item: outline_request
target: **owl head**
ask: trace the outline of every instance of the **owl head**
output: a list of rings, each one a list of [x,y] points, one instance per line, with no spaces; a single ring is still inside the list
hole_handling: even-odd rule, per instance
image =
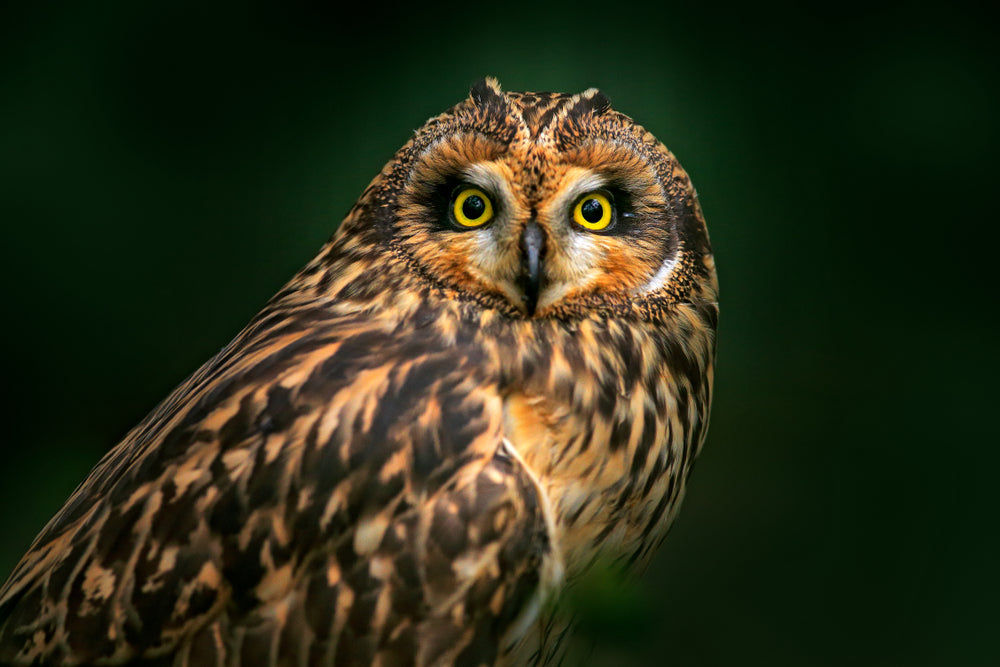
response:
[[[373,181],[334,239],[350,248],[360,236],[404,261],[411,279],[517,318],[569,317],[600,308],[641,310],[646,305],[715,299],[715,273],[707,232],[694,189],[675,157],[645,129],[612,108],[607,98],[594,88],[577,95],[503,92],[495,79],[488,78],[472,86],[469,98],[428,121]]]

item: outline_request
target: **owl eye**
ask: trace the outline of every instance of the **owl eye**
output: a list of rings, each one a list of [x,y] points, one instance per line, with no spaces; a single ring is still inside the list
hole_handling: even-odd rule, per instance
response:
[[[494,215],[491,201],[488,195],[476,188],[465,188],[460,190],[454,200],[453,211],[454,219],[461,227],[479,227],[488,222]]]
[[[573,211],[573,218],[576,223],[587,229],[594,231],[600,231],[608,228],[612,221],[613,208],[607,196],[600,193],[594,192],[583,196],[576,204]]]

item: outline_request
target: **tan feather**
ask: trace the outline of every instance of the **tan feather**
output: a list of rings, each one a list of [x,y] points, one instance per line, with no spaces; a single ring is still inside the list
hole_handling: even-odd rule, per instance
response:
[[[475,85],[469,99],[428,122],[373,181],[329,243],[228,346],[190,377],[105,457],[45,528],[0,591],[0,662],[7,664],[122,664],[148,660],[177,665],[457,665],[544,664],[558,660],[569,624],[549,602],[600,557],[641,569],[665,534],[683,495],[689,468],[704,439],[711,396],[717,315],[715,270],[700,208],[687,176],[667,149],[592,89],[578,95],[502,92],[494,79]],[[496,216],[478,229],[459,229],[450,218],[455,189],[465,183],[487,194]],[[596,188],[607,194],[614,224],[595,233],[573,224],[571,206]]]

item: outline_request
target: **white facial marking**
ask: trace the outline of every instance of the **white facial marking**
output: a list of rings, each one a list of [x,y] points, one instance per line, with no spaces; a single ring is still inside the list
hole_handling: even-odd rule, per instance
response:
[[[606,180],[602,175],[591,172],[578,178],[566,192],[566,198],[572,201],[585,194],[600,189],[606,185]]]
[[[506,178],[495,163],[485,162],[478,162],[468,166],[463,172],[463,179],[505,202],[508,203],[512,200],[513,196]]]
[[[643,286],[634,291],[635,294],[647,294],[660,289],[666,284],[676,265],[676,253],[674,256],[666,259],[653,277]]]

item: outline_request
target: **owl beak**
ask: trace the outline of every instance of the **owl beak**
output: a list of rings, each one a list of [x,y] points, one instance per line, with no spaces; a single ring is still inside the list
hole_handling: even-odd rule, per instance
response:
[[[541,262],[545,252],[545,237],[541,228],[535,220],[530,220],[526,226],[521,236],[522,265],[521,286],[527,312],[530,317],[534,314],[538,299],[542,278],[542,271]]]

